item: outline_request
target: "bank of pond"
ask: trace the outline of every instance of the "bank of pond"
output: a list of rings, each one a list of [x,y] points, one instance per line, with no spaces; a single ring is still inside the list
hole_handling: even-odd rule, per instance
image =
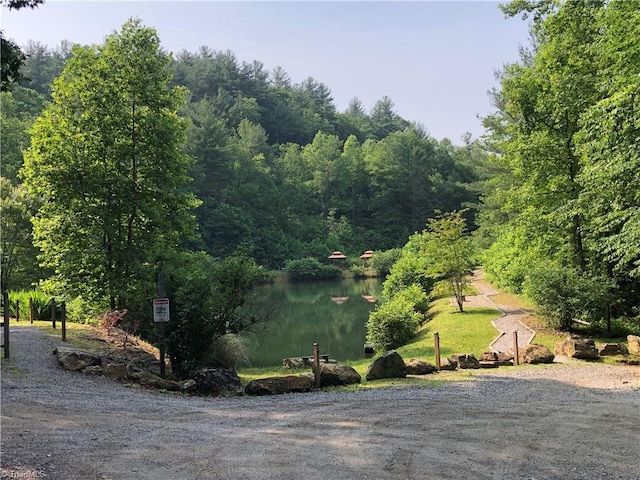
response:
[[[276,309],[275,319],[257,327],[257,331],[245,336],[247,343],[247,365],[252,367],[281,366],[283,358],[308,356],[312,354],[313,344],[317,342],[322,353],[330,354],[331,358],[341,361],[363,359],[365,355],[363,346],[366,341],[366,324],[369,314],[380,294],[382,282],[379,278],[367,278],[363,279],[346,279],[326,282],[276,283],[262,287],[265,291],[265,301],[272,303]]]

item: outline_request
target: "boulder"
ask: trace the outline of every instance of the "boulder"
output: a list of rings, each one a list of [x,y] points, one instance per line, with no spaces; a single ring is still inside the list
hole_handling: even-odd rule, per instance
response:
[[[162,389],[172,391],[177,391],[181,388],[178,383],[174,381],[162,378],[147,370],[143,369],[131,361],[126,367],[126,378],[133,380],[141,385],[159,389]]]
[[[347,385],[360,383],[361,377],[353,367],[345,365],[329,364],[320,364],[320,386],[323,387]]]
[[[498,360],[498,352],[492,351],[485,351],[478,358],[479,362],[493,362]]]
[[[405,363],[406,374],[411,375],[422,375],[429,374],[433,373],[437,371],[437,367],[423,360],[413,358]]]
[[[598,348],[598,352],[600,356],[628,355],[629,352],[626,346],[622,343],[607,343]]]
[[[554,348],[556,354],[563,355],[571,358],[593,360],[599,357],[598,351],[592,339],[583,339],[577,336],[573,335],[566,338],[564,342],[556,344]]]
[[[440,370],[443,370],[454,371],[457,369],[458,365],[457,361],[452,358],[446,358],[443,360],[441,360],[440,366]]]
[[[106,377],[118,380],[125,378],[126,374],[126,365],[119,363],[108,363],[104,368],[103,374]]]
[[[197,384],[195,380],[193,379],[189,379],[179,382],[180,390],[180,391],[187,392],[192,392],[197,390]]]
[[[86,374],[93,375],[101,375],[103,374],[103,370],[101,366],[96,365],[92,365],[83,369],[82,372]]]
[[[480,368],[497,368],[499,367],[499,363],[496,359],[496,361],[484,360],[480,360],[479,363],[480,364]]]
[[[309,392],[314,387],[314,380],[313,376],[302,376],[288,375],[290,376],[271,377],[253,380],[247,385],[245,390],[248,395],[269,395],[289,393]]]
[[[458,367],[461,369],[480,369],[480,363],[472,353],[463,354],[465,353],[460,353],[458,354],[454,354],[451,358],[458,363]]]
[[[88,351],[67,347],[57,347],[53,352],[56,356],[59,363],[64,369],[72,371],[79,371],[91,366],[101,366],[101,356],[97,354]]]
[[[375,360],[367,369],[366,376],[367,381],[388,378],[402,378],[406,377],[406,370],[405,363],[401,356],[394,350],[391,350],[386,352]]]
[[[533,364],[548,363],[553,363],[555,356],[551,350],[547,347],[543,345],[533,344],[529,344],[519,350],[521,355],[523,363]]]
[[[634,355],[640,355],[640,336],[632,335],[628,335],[627,338],[628,346],[628,350],[629,354]]]
[[[283,359],[283,366],[287,368],[302,368],[306,367],[306,363],[302,357],[290,357],[292,358],[287,358]]]
[[[207,395],[220,396],[234,396],[243,394],[243,390],[240,379],[235,371],[229,369],[221,368],[202,367],[195,370],[191,376],[196,383],[196,387],[199,393]]]

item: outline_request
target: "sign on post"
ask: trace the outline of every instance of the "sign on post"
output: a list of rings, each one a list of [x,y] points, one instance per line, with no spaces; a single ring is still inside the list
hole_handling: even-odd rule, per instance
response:
[[[154,323],[165,323],[169,321],[170,314],[169,311],[169,298],[158,298],[153,300]]]

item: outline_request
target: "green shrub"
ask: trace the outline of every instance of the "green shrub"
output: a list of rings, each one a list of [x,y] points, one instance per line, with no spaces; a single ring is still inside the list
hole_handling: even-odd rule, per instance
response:
[[[553,327],[567,331],[571,330],[574,319],[579,319],[587,321],[596,321],[602,318],[604,311],[603,306],[607,303],[610,292],[609,281],[602,277],[594,276],[590,277],[573,268],[558,266],[553,264],[530,272],[528,277],[524,284],[524,293],[536,303],[540,311]]]
[[[382,251],[376,251],[369,261],[370,267],[378,272],[379,275],[386,276],[390,273],[392,266],[397,262],[401,255],[402,250],[398,248]]]
[[[380,305],[370,313],[367,323],[367,340],[375,345],[377,349],[384,351],[397,348],[409,342],[415,335],[421,319],[420,314],[416,313],[412,302],[400,295],[388,302]]]
[[[285,266],[287,272],[291,281],[310,281],[336,279],[341,277],[341,269],[337,266],[321,264],[316,258],[307,257],[309,258],[288,261]]]
[[[9,293],[10,313],[12,316],[16,316],[16,305],[18,302],[21,318],[29,318],[29,299],[32,299],[34,314],[34,320],[51,320],[51,314],[50,303],[51,297],[38,288],[33,290],[27,290],[13,291]]]

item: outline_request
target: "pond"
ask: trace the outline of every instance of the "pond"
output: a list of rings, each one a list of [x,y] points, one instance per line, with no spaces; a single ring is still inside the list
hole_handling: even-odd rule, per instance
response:
[[[366,324],[369,313],[374,307],[381,290],[381,281],[375,277],[360,280],[348,279],[332,282],[292,283],[278,283],[264,287],[266,291],[267,301],[275,301],[278,310],[277,318],[261,326],[259,331],[248,336],[248,353],[250,366],[257,367],[282,365],[282,358],[300,356],[312,355],[313,343],[318,343],[321,353],[329,353],[331,358],[340,361],[364,358],[363,346],[366,340]]]

